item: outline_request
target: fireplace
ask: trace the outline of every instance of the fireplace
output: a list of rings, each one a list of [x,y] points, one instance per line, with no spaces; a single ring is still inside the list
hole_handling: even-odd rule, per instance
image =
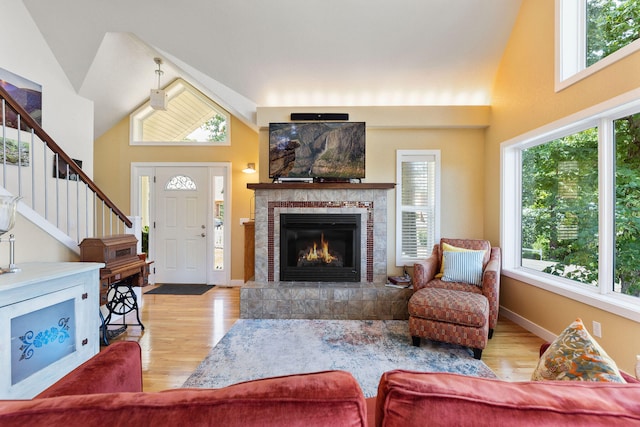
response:
[[[246,185],[255,191],[255,283],[273,284],[276,288],[281,280],[280,219],[282,214],[358,214],[360,219],[360,261],[359,265],[360,275],[360,283],[385,283],[387,279],[387,229],[389,225],[387,215],[388,206],[387,199],[387,191],[394,188],[394,184],[340,183],[261,183]],[[277,300],[274,295],[268,292],[268,297]],[[318,282],[326,289],[326,282]],[[310,284],[300,283],[306,287]]]
[[[280,214],[280,281],[309,281],[360,282],[360,247],[361,243],[360,230],[361,218],[360,214],[325,214],[319,213],[291,214]]]
[[[384,286],[387,279],[387,244],[388,212],[387,193],[395,186],[391,183],[259,183],[246,185],[255,192],[255,279],[244,284],[240,294],[240,318],[303,319],[408,319],[407,303],[412,293],[412,289],[397,289]],[[360,238],[354,237],[360,261],[352,263],[359,271],[360,281],[336,280],[318,282],[317,274],[309,281],[283,281],[281,273],[281,253],[282,231],[280,222],[283,214],[326,215],[320,222],[336,223],[339,214],[354,215],[359,226]],[[331,249],[333,236],[324,235]],[[315,227],[320,223],[317,219],[310,223]],[[322,239],[322,233],[316,239],[319,243]]]

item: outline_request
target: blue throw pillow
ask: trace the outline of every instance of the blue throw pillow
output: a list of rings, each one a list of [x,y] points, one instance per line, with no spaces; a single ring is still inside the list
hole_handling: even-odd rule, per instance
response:
[[[481,286],[483,269],[483,260],[485,252],[483,249],[478,251],[456,252],[444,251],[443,255],[445,267],[444,274],[441,280],[451,282],[462,282]]]

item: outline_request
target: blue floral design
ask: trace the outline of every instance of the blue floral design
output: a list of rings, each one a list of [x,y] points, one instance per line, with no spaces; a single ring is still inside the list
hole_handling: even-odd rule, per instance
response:
[[[37,334],[32,331],[28,331],[23,335],[19,337],[22,344],[19,349],[22,353],[20,357],[19,361],[30,359],[35,354],[35,350],[51,343],[57,342],[61,344],[65,341],[70,338],[68,321],[69,322],[69,317],[64,317],[59,319],[58,323],[58,327],[53,326],[43,331],[38,332]]]

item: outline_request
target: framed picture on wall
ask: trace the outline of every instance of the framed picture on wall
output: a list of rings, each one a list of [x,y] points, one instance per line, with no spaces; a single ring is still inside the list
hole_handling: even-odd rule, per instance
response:
[[[78,174],[74,172],[71,168],[67,168],[68,163],[59,157],[56,162],[56,158],[54,155],[53,162],[53,177],[61,179],[68,179],[72,181],[78,181]],[[82,160],[72,159],[78,167],[82,168]]]
[[[29,166],[30,162],[30,143],[22,141],[18,142],[17,140],[6,137],[4,139],[4,147],[2,147],[2,140],[0,140],[0,164],[16,165],[23,166]]]
[[[18,104],[20,104],[39,125],[42,126],[42,86],[38,84],[2,68],[0,68],[0,84]],[[17,129],[17,115],[8,107],[5,122],[7,127]],[[28,130],[25,125],[22,125],[23,130]]]

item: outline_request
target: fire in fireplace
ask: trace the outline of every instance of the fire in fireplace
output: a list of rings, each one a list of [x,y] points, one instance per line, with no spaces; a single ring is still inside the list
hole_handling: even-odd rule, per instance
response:
[[[360,214],[281,214],[280,221],[280,281],[360,281]]]
[[[320,248],[315,240],[313,246],[301,251],[298,258],[297,267],[314,266],[330,266],[343,267],[343,258],[342,254],[334,251],[330,251],[329,246],[329,242],[325,240],[324,233],[321,233]]]

